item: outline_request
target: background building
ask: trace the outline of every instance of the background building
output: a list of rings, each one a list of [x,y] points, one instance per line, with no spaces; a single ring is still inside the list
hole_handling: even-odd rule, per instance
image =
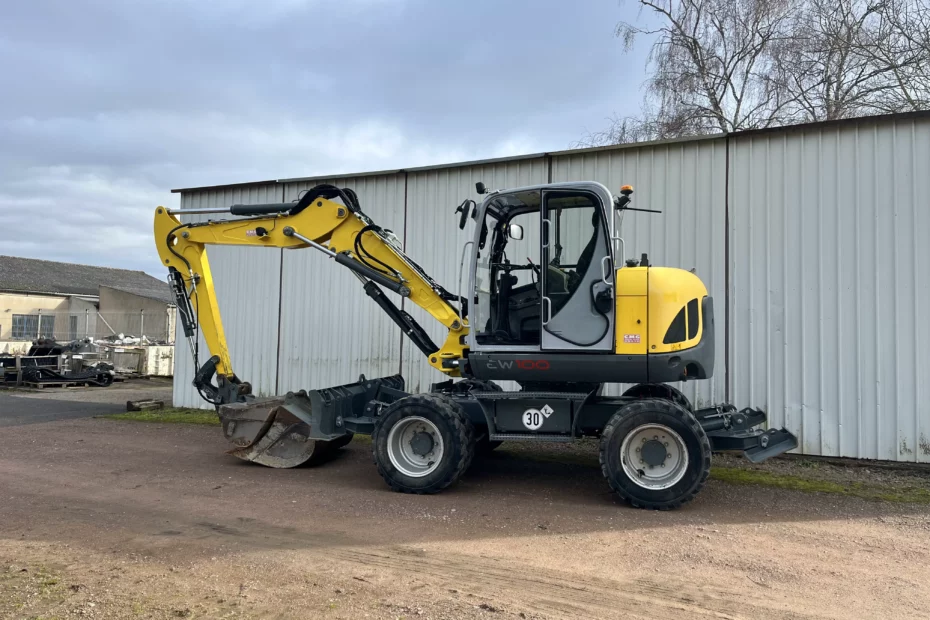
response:
[[[90,337],[100,339],[121,333],[138,337],[144,334],[151,341],[173,342],[175,319],[174,301],[167,283],[142,272],[6,256],[0,256],[0,352],[16,352],[28,348],[29,343],[39,337],[51,337],[64,341]]]
[[[652,264],[695,269],[715,298],[717,332],[715,377],[678,386],[698,404],[726,402],[766,409],[772,426],[785,426],[800,438],[799,452],[806,454],[930,462],[930,395],[919,373],[930,366],[930,290],[920,272],[930,264],[930,246],[923,239],[930,230],[930,113],[919,113],[844,120],[683,140],[555,152],[484,161],[328,177],[313,177],[179,190],[182,209],[296,200],[300,191],[322,182],[351,187],[358,193],[363,209],[384,227],[398,232],[411,256],[448,289],[456,291],[461,248],[472,230],[458,231],[452,209],[467,197],[478,200],[473,184],[480,180],[493,189],[549,182],[598,180],[616,193],[623,184],[635,185],[635,205],[662,210],[664,214],[626,213],[621,230],[628,258],[648,252]],[[364,294],[356,279],[315,251],[218,247],[208,250],[236,374],[264,395],[351,382],[362,373],[372,377],[402,372],[411,391],[422,390],[441,378]],[[195,371],[185,345],[176,358],[175,404],[204,406],[189,383]],[[443,329],[417,308],[407,308],[440,343]],[[340,304],[332,304],[333,290],[340,291]]]

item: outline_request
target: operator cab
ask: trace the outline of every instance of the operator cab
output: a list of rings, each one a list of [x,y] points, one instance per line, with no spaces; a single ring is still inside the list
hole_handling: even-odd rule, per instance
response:
[[[489,195],[478,210],[471,265],[472,307],[470,346],[475,350],[592,350],[613,351],[614,293],[614,267],[607,214],[613,202],[609,190],[597,183],[566,183],[523,188]]]

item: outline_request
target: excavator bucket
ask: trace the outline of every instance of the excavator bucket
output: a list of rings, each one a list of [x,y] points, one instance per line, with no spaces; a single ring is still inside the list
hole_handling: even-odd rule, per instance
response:
[[[275,468],[291,468],[318,461],[332,450],[331,442],[310,439],[310,426],[284,408],[285,397],[276,397],[220,406],[219,413],[225,436],[234,447],[227,453],[245,460]]]
[[[404,383],[400,375],[369,380],[362,376],[358,382],[324,389],[289,393],[285,396],[266,398],[251,398],[247,401],[221,405],[218,410],[225,437],[234,447],[227,453],[242,459],[275,468],[289,468],[321,462],[335,450],[349,443],[355,430],[370,431],[374,420],[364,412],[365,406],[374,398],[388,402],[407,394],[402,391]]]

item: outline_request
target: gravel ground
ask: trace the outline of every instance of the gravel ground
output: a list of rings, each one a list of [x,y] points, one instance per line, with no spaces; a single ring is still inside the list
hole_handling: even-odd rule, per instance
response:
[[[630,509],[615,501],[585,445],[567,453],[554,446],[509,446],[475,464],[458,485],[434,497],[390,493],[372,466],[368,443],[354,442],[329,463],[315,469],[273,470],[238,461],[224,454],[226,446],[217,428],[86,419],[4,428],[0,468],[0,618],[648,618],[927,618],[930,592],[930,506],[866,500],[853,497],[731,484],[713,479],[694,502],[675,512],[650,512]]]

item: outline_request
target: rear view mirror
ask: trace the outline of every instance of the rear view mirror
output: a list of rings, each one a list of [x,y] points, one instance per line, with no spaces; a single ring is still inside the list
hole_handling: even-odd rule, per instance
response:
[[[460,229],[464,229],[469,215],[469,207],[472,206],[472,216],[474,219],[475,213],[475,208],[476,206],[474,201],[467,199],[456,208],[455,213],[461,213],[458,225]]]
[[[515,240],[522,240],[524,232],[522,225],[512,223],[508,225],[508,238]]]

